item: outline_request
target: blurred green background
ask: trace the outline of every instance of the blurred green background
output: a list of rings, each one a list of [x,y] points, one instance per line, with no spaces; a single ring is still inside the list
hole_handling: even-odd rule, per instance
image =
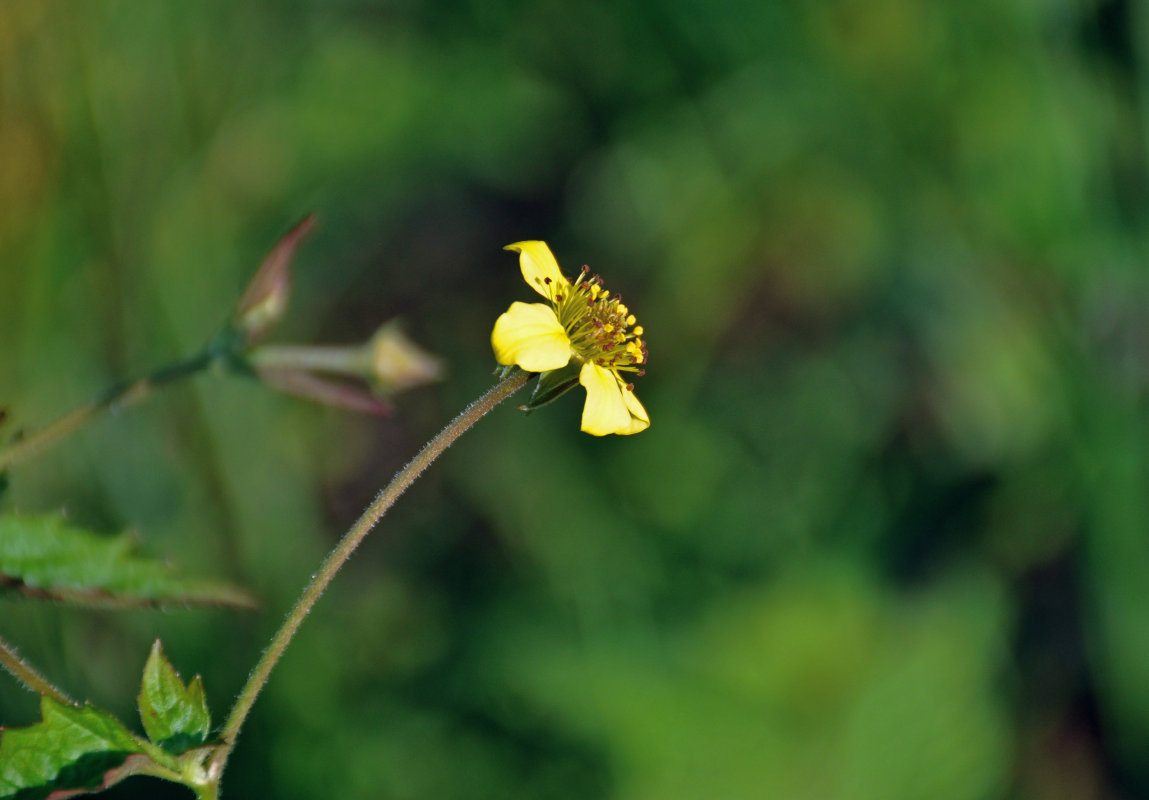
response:
[[[446,454],[374,533],[302,629],[244,731],[223,786],[230,798],[952,798],[1149,798],[1149,498],[1147,404],[1149,14],[1133,0],[930,0],[519,2],[66,2],[0,3],[0,395],[6,435],[40,426],[109,385],[193,351],[219,328],[263,254],[303,214],[317,211],[322,226],[298,255],[296,296],[277,340],[356,343],[392,316],[450,365],[447,381],[400,397],[393,418],[369,419],[291,399],[253,381],[206,376],[99,424],[12,473],[4,511],[66,510],[71,521],[103,531],[136,530],[145,547],[192,573],[232,578],[260,595],[261,611],[96,612],[9,602],[0,606],[0,631],[69,691],[132,719],[140,671],[155,636],[185,676],[202,672],[218,720],[307,576],[373,495],[440,426],[491,383],[490,325],[512,300],[531,300],[505,243],[545,238],[569,273],[586,261],[624,296],[646,329],[653,360],[637,387],[654,425],[636,438],[581,435],[576,392],[527,418],[503,406]],[[0,675],[0,723],[16,727],[36,720],[34,697]],[[183,790],[137,777],[110,796],[185,797]]]

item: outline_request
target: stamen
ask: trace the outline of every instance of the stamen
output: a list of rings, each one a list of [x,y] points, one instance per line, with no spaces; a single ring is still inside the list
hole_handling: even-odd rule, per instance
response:
[[[536,279],[536,283],[548,285],[551,302],[568,337],[573,351],[581,359],[609,370],[619,377],[623,371],[642,375],[646,374],[643,366],[648,359],[646,344],[641,337],[645,332],[623,301],[620,293],[609,293],[598,274],[591,275],[589,265],[583,265],[573,282],[564,278],[561,282],[550,278]],[[634,391],[634,383],[625,383],[626,390]]]

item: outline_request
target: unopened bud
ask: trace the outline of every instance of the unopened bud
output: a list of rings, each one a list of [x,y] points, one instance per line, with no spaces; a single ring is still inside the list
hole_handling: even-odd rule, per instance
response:
[[[357,345],[258,345],[247,352],[245,362],[264,382],[282,391],[333,406],[379,414],[391,411],[387,399],[400,392],[440,379],[444,373],[441,360],[423,350],[406,337],[395,320],[380,327],[368,342]],[[371,389],[347,383],[346,378],[367,383]]]
[[[299,246],[316,225],[316,215],[309,215],[296,225],[276,243],[264,259],[237,306],[234,315],[234,324],[241,333],[245,343],[250,344],[262,339],[282,317],[289,303],[292,285],[291,266]]]
[[[379,393],[387,396],[441,379],[444,373],[443,361],[419,347],[405,335],[397,321],[393,320],[379,328],[368,344],[369,378]]]

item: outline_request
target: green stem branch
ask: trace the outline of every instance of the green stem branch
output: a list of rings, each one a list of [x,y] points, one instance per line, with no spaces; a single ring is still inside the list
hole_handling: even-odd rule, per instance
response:
[[[45,427],[21,437],[0,451],[0,474],[19,461],[46,450],[79,430],[105,412],[118,411],[143,400],[165,385],[195,374],[207,368],[216,359],[216,354],[210,349],[188,359],[161,368],[139,379],[114,385],[95,400],[77,408]]]
[[[41,695],[47,695],[59,703],[66,705],[75,705],[75,702],[41,675],[16,652],[15,648],[0,637],[0,664],[19,681],[32,691]]]
[[[319,371],[345,375],[362,376],[370,369],[369,351],[362,346],[284,345],[263,345],[253,350],[248,359],[254,368],[264,368]]]
[[[392,480],[378,495],[331,552],[308,584],[267,647],[240,693],[221,734],[221,742],[208,767],[209,780],[218,783],[240,730],[271,673],[309,612],[340,569],[378,521],[428,466],[476,422],[497,405],[523,387],[532,375],[515,367],[511,373],[463,411],[424,447]]]

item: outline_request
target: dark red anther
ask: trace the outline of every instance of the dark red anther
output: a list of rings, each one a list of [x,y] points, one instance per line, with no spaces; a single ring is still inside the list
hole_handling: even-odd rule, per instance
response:
[[[556,294],[555,298],[556,302],[562,302],[563,298],[563,294]]]
[[[553,280],[549,277],[545,277],[544,280],[545,283],[549,285],[552,281]]]
[[[644,376],[645,374],[645,369],[640,369],[636,374],[640,377]]]
[[[630,383],[626,384],[626,389],[633,392],[635,388],[634,383]]]
[[[590,269],[588,265],[584,264],[583,266],[582,264],[581,270],[584,274],[589,273]]]

